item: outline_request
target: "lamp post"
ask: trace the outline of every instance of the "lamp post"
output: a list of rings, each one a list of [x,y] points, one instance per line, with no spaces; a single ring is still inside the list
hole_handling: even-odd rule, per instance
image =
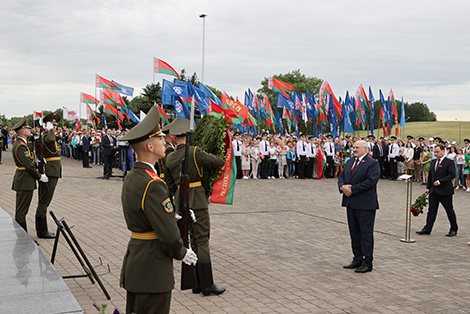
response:
[[[204,83],[204,67],[205,49],[205,19],[207,15],[206,14],[202,14],[198,16],[203,19],[203,34],[202,51],[202,73],[201,82]]]

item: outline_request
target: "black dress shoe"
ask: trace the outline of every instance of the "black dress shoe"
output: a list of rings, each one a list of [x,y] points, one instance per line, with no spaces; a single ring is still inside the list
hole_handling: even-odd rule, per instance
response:
[[[416,231],[417,234],[422,235],[430,235],[431,233],[431,232],[424,229],[420,230],[422,231]]]
[[[364,266],[366,265],[362,265],[356,269],[355,270],[356,273],[363,273],[370,272],[372,271],[372,267]]]
[[[344,269],[354,269],[359,267],[363,264],[360,262],[353,261],[348,265],[343,266]]]
[[[457,235],[457,232],[455,231],[451,231],[453,230],[449,231],[450,232],[444,235],[448,237],[453,237]]]

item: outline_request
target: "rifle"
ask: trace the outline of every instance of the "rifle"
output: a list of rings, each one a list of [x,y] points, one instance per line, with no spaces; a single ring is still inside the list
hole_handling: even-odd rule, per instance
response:
[[[43,149],[42,138],[44,130],[41,124],[38,131],[37,130],[38,134],[33,135],[34,143],[34,151],[36,156],[36,160],[38,171],[41,174],[45,174],[45,163],[46,163],[43,155],[44,147]],[[39,184],[42,185],[48,190],[49,188],[48,184],[43,182],[39,181]]]
[[[191,220],[189,209],[189,176],[188,171],[189,149],[189,145],[192,136],[192,132],[186,132],[185,155],[182,164],[182,168],[180,180],[180,186],[178,204],[179,211],[182,216],[181,236],[185,247],[190,249],[190,242],[189,227]],[[185,290],[194,288],[197,286],[197,282],[194,265],[188,265],[182,262],[181,277],[181,290]]]

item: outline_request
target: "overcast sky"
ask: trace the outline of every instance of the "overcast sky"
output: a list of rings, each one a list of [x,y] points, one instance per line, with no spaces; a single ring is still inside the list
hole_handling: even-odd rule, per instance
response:
[[[8,117],[25,115],[36,111],[57,109],[64,106],[78,110],[81,92],[95,95],[95,73],[136,89],[134,95],[140,94],[144,86],[153,81],[153,57],[163,59],[179,71],[184,68],[191,75],[195,70],[201,79],[202,59],[202,36],[203,22],[199,15],[206,13],[206,43],[204,83],[243,99],[245,89],[257,90],[265,77],[300,69],[303,74],[327,80],[337,96],[344,97],[346,90],[354,94],[360,84],[371,86],[376,100],[380,88],[386,96],[391,87],[397,99],[403,98],[405,102],[424,101],[440,120],[470,120],[470,0],[411,0],[379,1],[375,0],[283,1],[264,0],[238,1],[218,1],[100,0],[0,0],[0,112]],[[155,74],[156,82],[173,78],[162,74]]]

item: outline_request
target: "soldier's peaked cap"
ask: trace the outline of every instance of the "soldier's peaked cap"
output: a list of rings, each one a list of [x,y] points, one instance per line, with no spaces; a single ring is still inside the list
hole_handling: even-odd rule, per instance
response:
[[[61,119],[60,115],[54,112],[48,114],[43,118],[43,122],[46,123],[48,122],[55,123],[59,122]]]
[[[30,128],[32,127],[28,125],[27,121],[27,117],[25,115],[21,120],[12,127],[12,129],[16,131],[23,128]]]
[[[190,123],[191,123],[189,119],[175,119],[171,124],[167,133],[178,136],[184,135],[188,132],[190,131]]]
[[[134,144],[156,136],[165,136],[165,135],[160,128],[159,124],[160,118],[160,114],[157,107],[153,106],[142,121],[131,129],[131,130],[120,139],[122,141],[127,141],[131,144]]]

